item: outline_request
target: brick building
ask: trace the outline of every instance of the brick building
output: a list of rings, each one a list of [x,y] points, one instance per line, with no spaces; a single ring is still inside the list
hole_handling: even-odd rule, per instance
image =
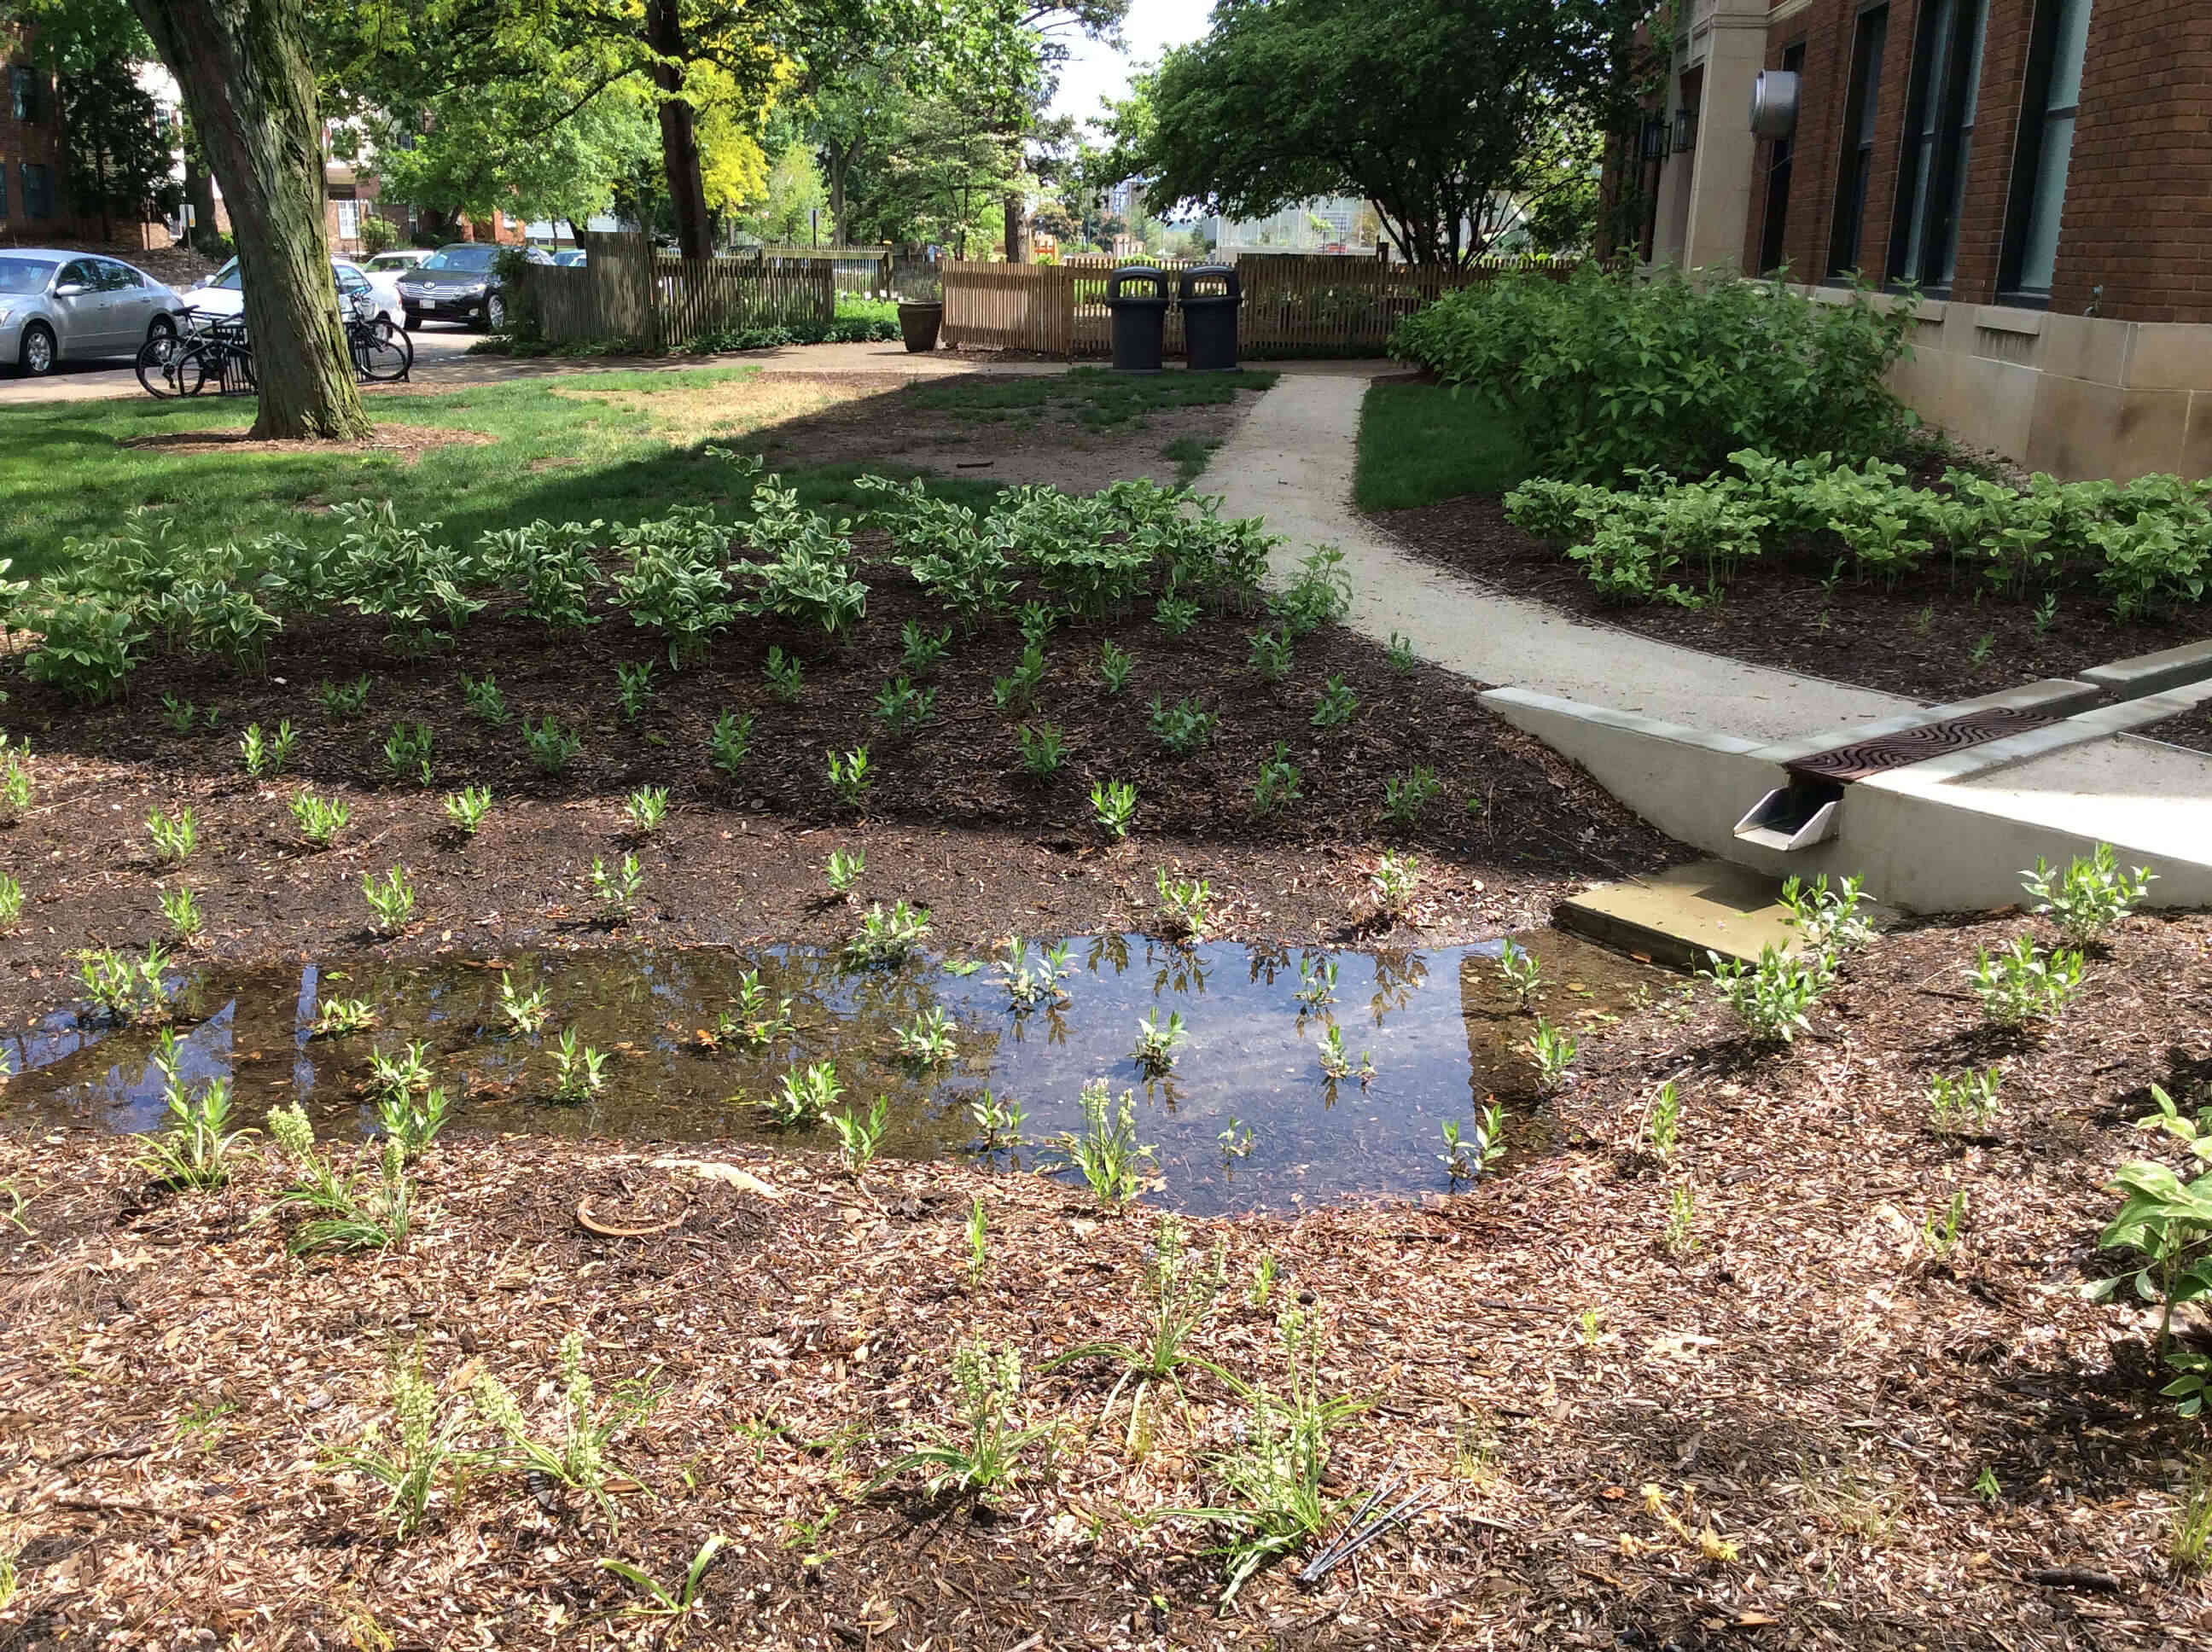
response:
[[[1897,386],[1929,418],[2033,465],[2067,475],[2212,474],[2212,3],[2201,0],[1691,0],[1670,82],[1658,185],[1655,260],[1784,276],[1818,297],[1840,295],[1856,276],[1893,293],[1909,284],[1920,294],[1913,360],[1899,366]]]
[[[52,75],[29,61],[27,34],[21,29],[0,24],[0,244],[28,245],[55,238],[75,238],[86,232],[69,197],[67,155],[56,88]]]

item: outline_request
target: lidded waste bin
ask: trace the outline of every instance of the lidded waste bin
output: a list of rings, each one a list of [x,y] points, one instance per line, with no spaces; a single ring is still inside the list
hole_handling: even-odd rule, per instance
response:
[[[1165,313],[1170,301],[1167,276],[1153,266],[1133,265],[1115,270],[1109,277],[1107,303],[1111,317],[1113,369],[1126,372],[1157,372],[1162,370]],[[1152,289],[1150,295],[1124,294],[1125,284],[1148,283]]]
[[[1238,309],[1241,304],[1241,283],[1235,268],[1224,264],[1196,266],[1182,273],[1179,285],[1179,301],[1182,310],[1188,363],[1189,370],[1234,371],[1238,361]],[[1201,293],[1196,290],[1200,281],[1219,284],[1220,293]]]

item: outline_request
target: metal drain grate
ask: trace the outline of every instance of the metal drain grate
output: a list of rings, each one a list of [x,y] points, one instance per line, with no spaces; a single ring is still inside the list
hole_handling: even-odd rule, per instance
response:
[[[2011,708],[1991,708],[1852,743],[1789,762],[1786,770],[1799,777],[1842,782],[1856,780],[2049,725],[2057,718]]]

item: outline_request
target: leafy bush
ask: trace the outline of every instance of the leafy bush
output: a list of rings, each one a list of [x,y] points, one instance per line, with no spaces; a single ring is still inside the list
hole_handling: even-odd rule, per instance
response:
[[[1908,416],[1882,380],[1888,367],[1906,352],[1911,306],[1877,310],[1862,294],[1846,304],[1817,303],[1763,283],[1727,279],[1698,288],[1675,273],[1644,282],[1590,270],[1564,283],[1541,278],[1493,281],[1451,294],[1402,323],[1389,343],[1392,355],[1434,368],[1447,383],[1491,401],[1512,419],[1537,467],[1553,475],[1584,479],[1613,478],[1640,466],[1701,477],[1718,470],[1730,451],[1749,445],[1788,458],[1827,450],[1861,459],[1888,452],[1905,429]]]
[[[2212,568],[2212,486],[2153,475],[2121,487],[2107,482],[2063,483],[2037,474],[2022,490],[1952,467],[1938,489],[1910,486],[1903,466],[1870,459],[1853,468],[1827,452],[1793,461],[1745,448],[1727,455],[1735,472],[1686,482],[1658,470],[1633,469],[1626,489],[1546,478],[1525,483],[1504,499],[1509,519],[1563,548],[1609,599],[1698,605],[1716,597],[1745,560],[1796,550],[1824,572],[1839,567],[1888,586],[1945,556],[1954,580],[1976,579],[1991,593],[2017,599],[2082,585],[2104,592],[2122,620],[2168,611],[2203,600]],[[1679,575],[1691,568],[1701,576],[1685,586]]]

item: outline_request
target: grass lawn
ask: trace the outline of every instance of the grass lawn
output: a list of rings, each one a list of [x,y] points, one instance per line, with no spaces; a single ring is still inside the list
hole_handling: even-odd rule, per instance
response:
[[[1501,415],[1471,395],[1455,396],[1445,386],[1423,384],[1380,384],[1370,387],[1364,405],[1358,446],[1355,502],[1364,511],[1413,508],[1464,495],[1501,493],[1523,481],[1528,471],[1519,441]]]
[[[759,432],[830,406],[833,398],[815,385],[764,378],[753,366],[681,371],[606,373],[465,388],[441,393],[376,395],[369,405],[379,425],[409,428],[391,448],[315,450],[162,446],[194,435],[243,432],[253,416],[252,403],[112,401],[46,404],[11,416],[9,440],[0,446],[0,518],[15,525],[3,554],[15,558],[14,576],[45,574],[66,562],[66,540],[109,533],[129,507],[155,505],[171,513],[185,542],[215,543],[282,531],[310,535],[331,503],[363,497],[393,500],[402,520],[441,521],[456,538],[527,520],[640,519],[680,503],[731,504],[750,491],[744,478],[701,451],[712,444],[742,447]],[[853,477],[899,468],[851,464],[783,472],[810,507],[837,512],[860,507]],[[932,489],[983,506],[997,492],[995,483],[944,479]],[[426,446],[416,440],[434,428],[471,432],[491,440]]]

